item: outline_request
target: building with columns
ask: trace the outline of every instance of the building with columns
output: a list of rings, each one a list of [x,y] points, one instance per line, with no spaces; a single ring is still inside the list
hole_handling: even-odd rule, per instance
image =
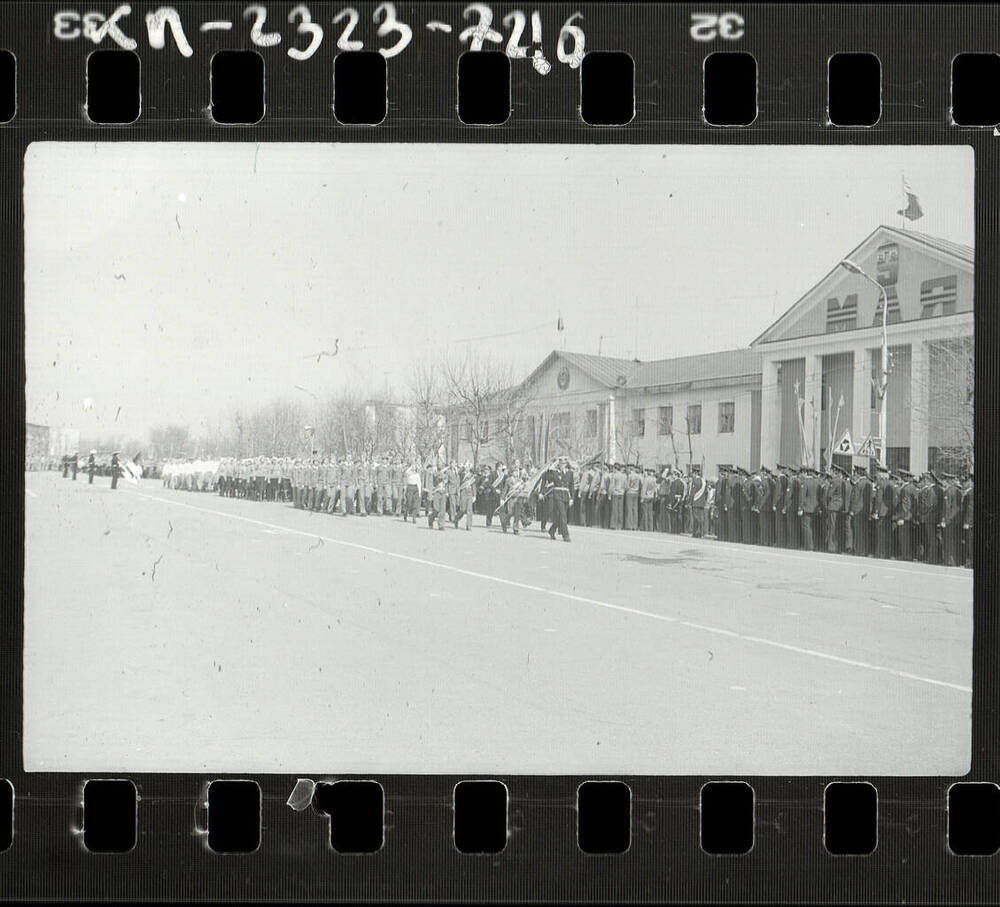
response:
[[[919,473],[929,468],[960,469],[971,462],[972,426],[974,249],[912,231],[880,226],[845,256],[873,278],[886,291],[889,373],[886,397],[888,466]],[[849,430],[855,444],[879,435],[878,400],[874,389],[880,373],[882,337],[881,293],[875,284],[839,265],[837,258],[826,275],[750,345],[762,354],[761,401],[761,463],[770,466],[780,463],[814,465],[826,463],[825,453]],[[850,465],[851,457],[835,457],[832,462]]]
[[[971,465],[973,398],[973,249],[915,232],[880,225],[853,250],[832,258],[828,273],[746,348],[647,362],[554,350],[522,382],[517,432],[482,431],[503,424],[503,413],[492,413],[478,435],[489,439],[476,451],[478,461],[518,457],[538,463],[564,452],[577,459],[599,454],[606,460],[654,465],[699,466],[712,476],[721,463],[750,469],[777,464],[827,466],[827,448],[835,450],[846,430],[856,446],[879,435],[878,395],[882,339],[881,286],[888,302],[887,463],[919,473],[929,468],[958,472]],[[461,416],[449,414],[449,454],[458,460],[474,459]],[[834,454],[831,461],[840,466],[868,465],[869,458]],[[838,265],[844,257],[872,277],[871,281]]]

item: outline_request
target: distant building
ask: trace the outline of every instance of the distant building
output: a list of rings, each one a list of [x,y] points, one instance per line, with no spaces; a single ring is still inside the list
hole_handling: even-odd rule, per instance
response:
[[[840,267],[836,258],[830,271],[747,348],[648,362],[553,350],[517,387],[516,428],[511,426],[510,392],[502,392],[476,429],[457,409],[448,410],[449,454],[458,460],[530,459],[537,464],[564,452],[575,459],[599,455],[605,460],[653,465],[701,466],[710,476],[721,463],[756,469],[760,464],[826,465],[827,451],[849,429],[855,446],[878,433],[878,405],[872,381],[878,377],[881,345],[880,290],[869,281]],[[889,467],[959,471],[971,464],[973,395],[973,249],[915,232],[880,226],[846,256],[884,286],[888,302],[888,339],[891,361],[887,398],[888,428],[887,452]],[[864,460],[834,455],[832,462],[847,466]]]
[[[756,468],[760,426],[760,353],[745,349],[648,362],[553,350],[525,380],[526,398],[514,452],[519,458],[540,462],[564,453],[576,459],[600,455],[604,460],[652,465],[675,464],[685,469],[691,463],[712,471],[720,463],[733,463]],[[498,437],[480,448],[479,460],[504,459],[504,440]],[[468,431],[462,434],[460,424],[453,426],[453,446],[459,459],[469,459]]]
[[[31,423],[26,423],[25,429],[25,454],[26,462],[48,458],[50,454],[50,430],[49,426]]]
[[[49,455],[59,457],[79,452],[80,438],[80,429],[69,427],[62,427],[50,432]]]
[[[884,287],[888,303],[887,330],[891,361],[887,396],[887,461],[890,468],[959,470],[972,462],[974,249],[913,231],[880,226],[846,256]],[[877,286],[831,261],[831,270],[812,288],[750,345],[762,355],[762,460],[765,464],[823,462],[832,436],[834,446],[847,428],[855,444],[878,433],[877,399],[873,385],[880,371],[881,331],[880,291]],[[801,404],[804,418],[796,412]]]

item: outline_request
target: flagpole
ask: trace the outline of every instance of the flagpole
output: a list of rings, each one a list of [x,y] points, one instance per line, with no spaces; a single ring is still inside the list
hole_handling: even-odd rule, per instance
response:
[[[900,209],[899,213],[901,218],[901,229],[905,232],[906,228],[905,224],[906,220],[905,214],[903,212],[905,209]],[[906,195],[905,186],[906,188],[905,173],[901,172],[901,179],[904,201],[906,200]]]

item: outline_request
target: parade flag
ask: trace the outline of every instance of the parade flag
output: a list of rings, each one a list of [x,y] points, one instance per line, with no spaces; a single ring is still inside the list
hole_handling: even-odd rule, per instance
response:
[[[923,216],[923,212],[921,208],[917,197],[904,177],[903,180],[903,189],[906,199],[906,207],[901,209],[897,210],[897,214],[911,221],[916,220]]]
[[[138,453],[132,460],[125,461],[121,466],[122,477],[133,484],[138,485],[143,471],[140,462]]]

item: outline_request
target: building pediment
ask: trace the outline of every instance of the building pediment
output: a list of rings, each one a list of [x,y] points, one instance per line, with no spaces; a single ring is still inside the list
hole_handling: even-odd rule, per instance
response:
[[[856,248],[845,256],[859,266],[884,288],[888,303],[888,322],[910,322],[973,311],[973,261],[972,249],[919,234],[882,226],[877,229]],[[881,324],[881,292],[872,282],[834,263],[832,270],[750,345],[757,345],[868,328]]]

